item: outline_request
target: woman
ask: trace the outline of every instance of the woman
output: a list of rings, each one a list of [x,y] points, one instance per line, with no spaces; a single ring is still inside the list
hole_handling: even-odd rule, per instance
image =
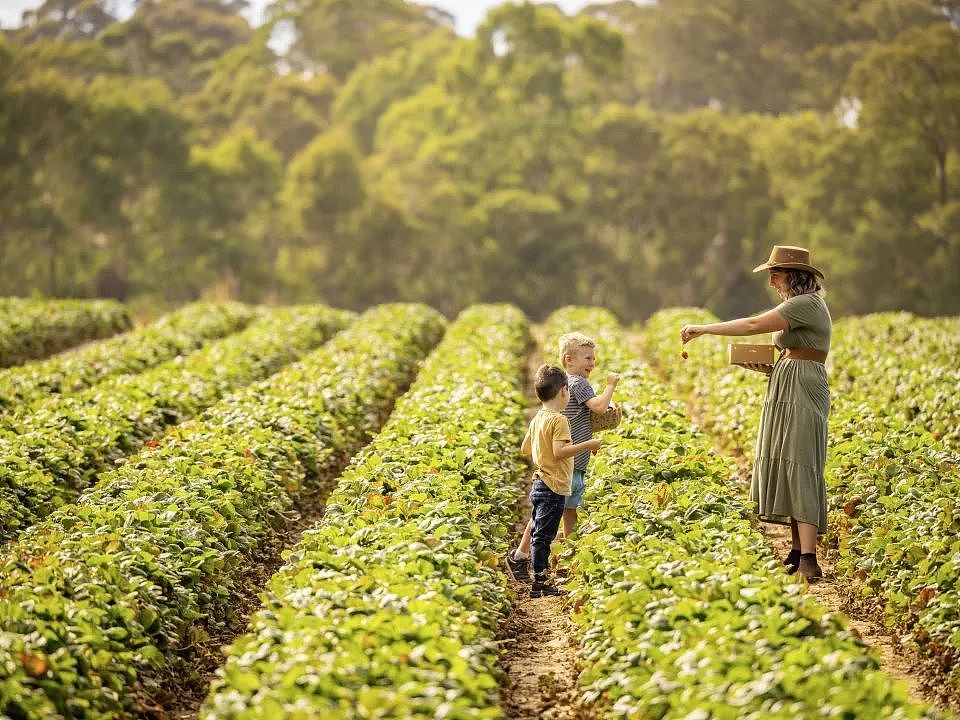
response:
[[[768,270],[770,286],[776,290],[783,302],[762,315],[706,325],[685,325],[680,332],[683,344],[701,335],[746,336],[773,332],[773,343],[784,352],[774,366],[749,365],[750,369],[771,374],[761,418],[750,491],[751,500],[757,502],[761,521],[791,525],[792,548],[784,563],[790,573],[798,572],[811,582],[823,577],[816,555],[817,536],[827,530],[827,510],[824,472],[827,444],[827,418],[830,406],[830,395],[824,363],[830,348],[832,320],[819,283],[824,274],[811,264],[808,249],[789,246],[775,246],[767,262],[755,268],[754,272]]]

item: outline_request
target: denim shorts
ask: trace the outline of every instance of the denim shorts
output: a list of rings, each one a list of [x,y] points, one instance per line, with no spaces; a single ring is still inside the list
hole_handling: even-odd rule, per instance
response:
[[[586,470],[574,470],[572,480],[572,490],[571,495],[566,498],[564,509],[575,509],[584,505],[584,494],[586,478]]]

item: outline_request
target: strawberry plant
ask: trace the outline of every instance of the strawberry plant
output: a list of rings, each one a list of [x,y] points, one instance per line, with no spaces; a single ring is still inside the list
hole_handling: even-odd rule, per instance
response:
[[[255,562],[262,541],[282,528],[299,495],[314,492],[331,479],[338,460],[364,442],[386,415],[397,393],[413,376],[421,359],[444,331],[443,317],[422,305],[376,307],[320,349],[276,375],[229,396],[190,423],[171,429],[154,447],[148,447],[106,477],[74,506],[63,508],[32,528],[0,560],[0,717],[43,720],[143,717],[154,707],[150,700],[169,673],[189,674],[192,648],[203,648],[210,633],[228,619],[242,574]]]
[[[960,395],[956,392],[960,381],[960,318],[922,318],[906,313],[881,313],[861,317],[841,318],[835,325],[833,375],[834,388],[838,394],[856,396],[869,395],[872,404],[885,409],[887,413],[925,430],[952,449],[960,451]]]
[[[94,482],[97,474],[131,453],[168,426],[192,417],[230,391],[267,376],[316,346],[345,324],[350,315],[321,306],[272,309],[242,332],[213,343],[186,357],[178,357],[138,375],[124,375],[66,397],[53,397],[34,406],[29,413],[7,415],[0,420],[5,426],[0,433],[0,541],[9,539],[57,507],[74,500],[79,492]]]

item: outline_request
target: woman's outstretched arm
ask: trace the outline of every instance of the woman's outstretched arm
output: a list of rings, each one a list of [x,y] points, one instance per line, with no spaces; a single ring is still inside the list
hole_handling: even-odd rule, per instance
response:
[[[775,308],[757,316],[741,318],[724,322],[701,325],[685,325],[681,331],[681,341],[685,343],[699,336],[708,334],[726,336],[748,336],[773,332],[789,329],[787,319]]]

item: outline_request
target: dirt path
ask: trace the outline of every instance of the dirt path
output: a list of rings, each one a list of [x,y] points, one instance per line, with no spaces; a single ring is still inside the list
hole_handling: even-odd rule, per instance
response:
[[[501,692],[501,704],[507,720],[594,720],[595,714],[580,705],[577,683],[578,673],[576,655],[578,648],[575,629],[570,619],[570,612],[563,597],[529,598],[529,585],[511,582],[517,597],[513,611],[502,626],[498,638],[505,648],[500,664],[508,678]],[[533,390],[532,378],[541,358],[542,332],[534,327],[534,343],[528,354],[527,396],[530,403],[528,414],[531,418],[539,405]],[[519,540],[529,516],[528,482],[525,478],[524,493],[514,535]]]
[[[960,711],[955,700],[942,692],[942,685],[936,680],[935,673],[923,669],[927,662],[915,652],[903,647],[894,633],[873,618],[848,602],[838,588],[834,573],[835,551],[824,551],[821,547],[818,551],[818,561],[824,573],[824,579],[806,586],[806,591],[817,599],[819,603],[831,611],[845,615],[849,621],[848,626],[868,646],[874,650],[880,661],[881,669],[890,676],[905,683],[911,701],[930,704],[942,712]],[[791,535],[789,527],[762,523],[760,529],[775,557],[782,559],[791,549]],[[745,492],[749,486],[751,467],[746,457],[740,454],[733,457],[738,475]],[[701,409],[684,396],[683,401],[691,418],[702,427],[706,427]],[[638,334],[629,334],[629,341],[637,356],[648,361]],[[718,452],[730,454],[717,444]]]
[[[882,670],[892,677],[905,683],[911,700],[919,703],[926,702],[943,710],[947,709],[938,699],[930,686],[931,684],[918,669],[915,658],[911,658],[911,653],[900,645],[897,638],[884,627],[868,617],[853,611],[842,595],[834,581],[834,568],[835,554],[820,547],[818,551],[818,560],[825,577],[816,583],[807,585],[805,591],[816,598],[820,604],[832,611],[846,615],[849,621],[848,626],[864,643],[872,648],[879,656]],[[762,524],[760,529],[776,558],[783,558],[791,550],[791,533],[787,526]]]
[[[508,681],[501,693],[501,704],[507,719],[514,720],[592,720],[594,715],[579,705],[576,658],[577,644],[574,630],[562,598],[545,598],[531,599],[525,596],[525,588],[517,587],[518,599],[513,612],[501,629],[501,639],[510,641],[500,665],[508,675]]]

